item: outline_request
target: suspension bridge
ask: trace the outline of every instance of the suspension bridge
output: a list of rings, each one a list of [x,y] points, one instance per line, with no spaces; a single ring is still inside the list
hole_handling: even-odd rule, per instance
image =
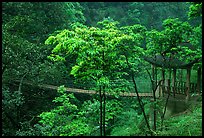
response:
[[[90,90],[75,88],[65,87],[65,90],[68,92],[76,93],[89,94],[99,94],[98,92],[94,90]],[[44,84],[35,84],[31,82],[27,81],[23,81],[23,84],[30,85],[34,86],[34,85],[40,88],[46,89],[57,90],[59,86]],[[121,92],[120,91],[119,96],[128,97],[136,97],[137,95],[136,93],[130,92],[132,93],[128,92]],[[144,93],[139,93],[139,96],[146,97],[151,97],[154,95],[150,92],[146,92]],[[15,82],[20,83],[20,80],[15,80]],[[106,95],[114,95],[112,94],[107,92]]]
[[[183,85],[169,86],[167,82],[167,85],[164,83],[158,86],[158,87],[155,94],[157,98],[160,97],[164,96],[168,94],[175,97],[176,94],[179,98],[180,97],[186,96],[186,91],[189,91],[192,95],[192,93],[196,92],[196,84],[192,83],[190,83],[190,90],[186,87],[184,86],[185,82],[183,82]],[[90,94],[98,94],[100,93],[95,90],[92,90],[76,88],[72,87],[65,87],[65,91],[73,93]],[[23,85],[24,84],[32,86],[35,86],[40,88],[45,89],[57,90],[59,86],[52,85],[46,84],[34,84],[33,82],[29,81],[23,81]],[[134,92],[121,92],[116,94],[119,96],[126,97],[137,97],[137,94]],[[153,97],[153,95],[152,91],[148,91],[150,92],[139,92],[139,96],[142,97]],[[114,93],[108,92],[106,92],[106,95],[114,95]],[[20,80],[15,80],[16,83],[20,83]]]

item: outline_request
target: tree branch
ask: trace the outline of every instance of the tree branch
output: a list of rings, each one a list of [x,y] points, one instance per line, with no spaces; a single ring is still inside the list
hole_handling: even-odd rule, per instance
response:
[[[126,54],[125,53],[126,62],[131,73],[131,75],[133,82],[135,91],[137,95],[138,101],[141,109],[143,113],[144,118],[149,131],[151,132],[151,136],[152,135],[152,131],[151,131],[149,123],[147,119],[147,115],[145,113],[143,105],[138,92],[135,79],[134,78],[134,74],[132,70],[131,69],[128,59]]]

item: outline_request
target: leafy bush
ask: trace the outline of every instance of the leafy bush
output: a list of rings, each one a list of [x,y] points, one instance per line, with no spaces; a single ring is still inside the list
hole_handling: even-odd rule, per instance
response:
[[[2,131],[2,135],[14,135],[15,131],[18,129],[20,120],[20,109],[21,107],[24,103],[24,98],[21,92],[19,91],[12,91],[7,88],[2,88],[2,124],[3,126]]]
[[[138,124],[142,121],[143,117],[142,115],[138,115],[137,111],[133,109],[130,108],[129,110],[125,111],[122,112],[117,118],[117,120],[114,126],[114,127],[111,132],[111,135],[116,136],[131,136],[141,134],[141,132],[138,126]]]
[[[78,108],[74,103],[73,105],[73,101],[75,98],[73,94],[67,94],[64,86],[60,86],[58,89],[58,94],[59,92],[60,96],[55,98],[56,99],[52,101],[59,104],[59,106],[58,106],[50,111],[51,112],[44,112],[39,115],[40,119],[39,123],[42,124],[37,127],[42,129],[42,135],[51,136],[70,136],[77,135],[77,136],[81,135],[85,135],[90,134],[90,131],[91,129],[85,121],[85,119],[78,114]]]

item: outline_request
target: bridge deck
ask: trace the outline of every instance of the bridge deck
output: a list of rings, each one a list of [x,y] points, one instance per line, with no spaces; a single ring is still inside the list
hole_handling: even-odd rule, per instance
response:
[[[65,87],[66,89],[66,91],[71,92],[77,93],[90,94],[98,94],[97,91],[93,90],[88,90],[75,88],[71,88]],[[121,93],[118,95],[125,97],[136,97],[137,95],[136,93],[132,93],[124,92],[125,93]],[[57,90],[58,86],[49,85],[45,84],[41,85],[37,85],[42,88],[55,89]],[[147,97],[151,97],[154,95],[151,93],[139,93],[139,96]],[[111,95],[110,93],[106,93],[107,95]]]
[[[77,93],[90,94],[100,94],[97,91],[93,90],[88,90],[75,88],[71,88],[65,87],[66,91],[69,92]],[[49,89],[57,90],[58,88],[58,86],[51,85],[45,84],[35,84],[29,81],[23,81],[23,85],[24,84],[35,86],[42,88]],[[124,97],[137,97],[137,94],[132,92],[131,93],[129,92],[122,92],[118,95]],[[153,94],[150,92],[146,92],[144,93],[139,93],[139,96],[144,97],[153,97]],[[176,92],[175,97],[179,97],[182,96],[182,98],[178,98],[181,99],[186,99],[184,98],[183,97],[187,96],[183,93],[177,93]],[[16,82],[20,83],[20,81],[19,80],[12,80],[11,84],[13,81]],[[105,94],[109,95],[113,95],[115,94],[107,93]],[[171,96],[169,97],[172,97],[173,92],[171,92]],[[165,95],[167,95],[165,91],[164,94]]]
[[[94,90],[87,90],[75,88],[71,88],[65,87],[67,92],[79,93],[88,94],[99,94]],[[40,84],[36,86],[39,86],[37,87],[43,88],[57,90],[58,88],[58,86],[51,85],[45,84]],[[125,97],[135,97],[138,95],[135,93],[122,92],[118,95]],[[154,95],[151,93],[139,93],[139,96],[146,97],[151,97]],[[34,84],[31,82],[26,81],[28,82],[23,82],[24,84],[31,85],[36,85]],[[106,93],[108,95],[112,95],[114,94]],[[19,82],[21,81],[15,80],[15,82]]]

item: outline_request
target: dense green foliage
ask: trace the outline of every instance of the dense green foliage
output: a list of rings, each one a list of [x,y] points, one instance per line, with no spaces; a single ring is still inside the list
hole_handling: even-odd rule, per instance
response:
[[[146,46],[149,51],[150,49],[150,53],[157,54],[163,54],[165,51],[165,54],[177,52],[175,56],[181,59],[181,60],[192,61],[201,58],[202,53],[201,52],[201,47],[202,49],[201,43],[202,31],[201,26],[192,27],[188,22],[182,22],[177,18],[175,19],[167,19],[163,21],[164,30],[160,31],[154,30],[152,30],[147,33],[147,37],[146,42],[147,40],[147,44]],[[191,49],[188,43],[190,42],[195,48]]]
[[[188,16],[192,18],[193,17],[203,16],[202,15],[202,2],[192,2],[192,4],[189,8],[190,10],[188,14]]]
[[[86,21],[87,25],[92,26],[96,26],[97,22],[109,17],[116,21],[120,22],[121,26],[128,25],[141,24],[147,27],[148,29],[155,28],[159,29],[162,25],[162,20],[166,19],[167,18],[182,18],[182,20],[187,20],[187,13],[189,5],[188,3],[168,2],[115,2],[106,2],[108,3],[100,2],[82,2],[80,3],[84,8],[84,16],[85,16],[87,20]]]
[[[195,82],[197,78],[195,71],[202,66],[201,60],[202,54],[202,24],[201,20],[202,14],[202,2],[91,2],[2,2],[2,136],[99,136],[102,124],[101,120],[103,116],[103,127],[105,135],[118,136],[156,135],[175,136],[175,135],[190,136],[201,135],[201,108],[200,104],[202,99],[195,103],[191,103],[190,107],[194,107],[190,113],[164,120],[164,126],[161,125],[161,118],[163,106],[158,106],[163,103],[159,101],[151,102],[150,98],[141,98],[142,108],[137,98],[133,97],[123,97],[118,94],[123,93],[134,92],[134,84],[131,75],[136,81],[137,87],[139,92],[144,92],[151,91],[151,82],[146,70],[150,70],[151,65],[142,58],[145,56],[153,56],[166,54],[169,57],[173,55],[185,62],[198,61],[193,67],[191,76]],[[149,131],[144,120],[143,108],[149,121],[151,118],[151,108],[155,103],[158,115],[156,124],[159,129]],[[67,92],[65,87],[71,87],[91,90],[95,90],[99,95],[92,95],[71,93]],[[45,88],[46,84],[57,86],[50,89]],[[180,72],[179,74],[186,75],[186,73]],[[102,104],[104,109],[102,115]],[[149,125],[153,126],[151,120]]]

